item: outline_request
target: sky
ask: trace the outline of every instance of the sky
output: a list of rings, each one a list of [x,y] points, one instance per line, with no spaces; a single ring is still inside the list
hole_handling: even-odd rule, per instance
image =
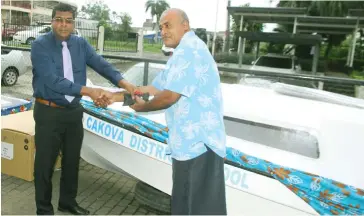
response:
[[[227,9],[226,9],[228,0],[166,0],[172,8],[179,8],[185,11],[189,17],[191,28],[205,28],[209,31],[214,31],[216,22],[216,31],[225,31],[227,23]],[[107,4],[112,11],[128,13],[132,18],[132,27],[142,27],[144,21],[151,18],[150,12],[145,13],[145,4],[146,0],[103,0],[105,4]],[[231,0],[231,6],[240,6],[250,2],[250,7],[274,7],[279,1],[275,0],[270,4],[270,0]],[[94,2],[94,0],[77,0],[78,7],[80,8],[90,2]],[[274,28],[275,24],[266,24],[265,31],[270,31]],[[217,23],[216,20],[216,16],[217,2],[218,4]]]

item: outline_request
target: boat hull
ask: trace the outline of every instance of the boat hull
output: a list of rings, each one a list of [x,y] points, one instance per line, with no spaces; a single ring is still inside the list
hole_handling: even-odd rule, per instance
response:
[[[128,176],[144,182],[149,185],[165,193],[170,195],[172,190],[172,168],[170,159],[161,154],[156,154],[159,145],[163,143],[155,143],[155,151],[149,148],[145,151],[136,143],[143,143],[145,140],[133,141],[140,139],[150,139],[130,131],[124,130],[123,139],[124,143],[116,142],[118,136],[115,132],[115,140],[105,137],[105,134],[97,134],[87,122],[90,117],[98,121],[103,121],[85,113],[84,118],[85,135],[81,152],[81,157],[89,163],[101,168]],[[291,192],[282,184],[275,180],[258,174],[247,171],[225,164],[225,171],[227,206],[228,214],[239,215],[247,214],[252,215],[257,215],[268,214],[272,212],[279,212],[285,214],[317,214],[312,208]],[[274,196],[281,197],[281,200],[289,201],[291,205],[288,205],[274,198]],[[259,195],[257,188],[265,192]],[[270,198],[264,194],[272,194]],[[111,138],[114,129],[111,129]]]

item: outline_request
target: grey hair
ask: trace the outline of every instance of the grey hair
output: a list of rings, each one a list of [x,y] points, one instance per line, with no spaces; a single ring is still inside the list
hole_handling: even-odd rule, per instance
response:
[[[188,24],[189,23],[189,19],[186,13],[182,10],[178,8],[171,8],[166,10],[162,13],[161,18],[162,19],[168,12],[172,11],[176,11],[181,17],[183,23],[185,20]]]

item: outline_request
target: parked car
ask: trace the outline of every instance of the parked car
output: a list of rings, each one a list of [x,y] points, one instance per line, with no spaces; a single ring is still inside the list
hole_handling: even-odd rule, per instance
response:
[[[248,69],[255,71],[259,71],[272,72],[272,76],[265,76],[249,74],[243,75],[239,82],[240,84],[244,84],[263,87],[269,87],[273,82],[278,82],[300,86],[312,88],[318,88],[313,82],[300,80],[295,79],[281,78],[277,76],[275,78],[274,73],[299,74],[304,73],[301,68],[300,64],[295,56],[274,54],[268,54],[266,55],[260,56],[257,60],[252,62],[252,66]]]
[[[4,41],[9,40],[13,40],[13,36],[16,32],[21,31],[23,31],[29,29],[29,26],[23,25],[19,25],[3,24],[2,27],[2,40]]]
[[[138,63],[126,71],[123,75],[126,80],[136,86],[143,86],[144,70],[144,62],[139,62],[141,63]],[[165,69],[165,64],[149,63],[148,72],[148,85],[152,83],[153,79],[158,75],[158,73]]]
[[[1,51],[1,79],[2,85],[7,86],[11,86],[15,85],[17,81],[19,76],[23,75],[27,70],[26,62],[22,51],[14,50],[8,50],[5,48],[6,46],[2,44]]]
[[[43,25],[39,26],[36,26],[28,30],[16,32],[13,36],[13,41],[22,43],[30,45],[36,38],[49,32],[52,30],[51,25]],[[80,36],[81,36],[80,32],[76,29],[75,28],[74,33],[75,35]]]
[[[295,56],[286,55],[272,54],[268,54],[266,55],[260,56],[257,60],[252,62],[253,66],[249,69],[253,70],[262,71],[269,71],[281,73],[297,73],[301,72],[301,66],[298,64],[297,59]]]

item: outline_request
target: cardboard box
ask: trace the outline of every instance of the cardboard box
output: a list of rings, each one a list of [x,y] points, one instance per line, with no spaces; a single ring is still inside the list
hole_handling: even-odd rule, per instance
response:
[[[35,123],[33,117],[33,111],[31,110],[1,117],[1,128],[2,126],[1,135],[1,147],[2,151],[1,156],[1,172],[8,175],[13,176],[29,181],[34,181],[34,174],[33,176],[34,169],[34,162],[36,150],[34,141],[35,127]],[[59,155],[55,165],[55,169],[61,168],[61,155]]]

